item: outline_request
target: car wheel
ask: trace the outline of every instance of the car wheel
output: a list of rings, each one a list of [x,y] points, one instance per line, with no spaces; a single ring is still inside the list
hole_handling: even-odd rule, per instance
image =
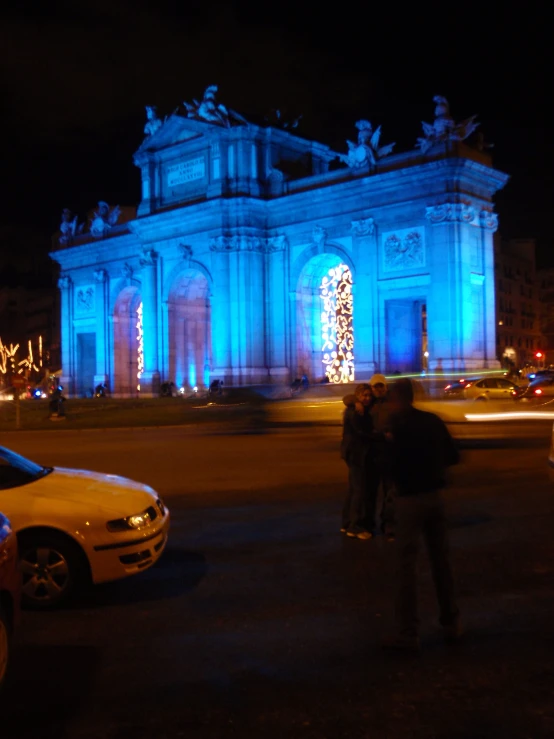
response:
[[[11,639],[11,633],[10,624],[7,615],[0,604],[0,692],[5,684],[10,661]]]
[[[79,581],[84,569],[84,555],[75,544],[62,536],[47,533],[35,535],[23,536],[19,539],[20,565],[22,576],[22,604],[29,608],[43,610],[60,605],[67,600]]]

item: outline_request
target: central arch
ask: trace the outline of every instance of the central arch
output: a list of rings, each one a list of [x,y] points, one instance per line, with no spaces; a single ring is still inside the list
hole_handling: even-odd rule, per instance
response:
[[[296,351],[298,376],[305,375],[316,382],[326,378],[333,382],[348,382],[354,380],[353,327],[352,321],[353,291],[351,267],[336,253],[323,253],[311,257],[300,271],[296,292]]]
[[[211,319],[209,283],[205,275],[199,270],[192,267],[180,273],[174,280],[169,292],[168,302],[169,353],[168,360],[169,378],[179,387],[191,388],[208,386],[211,361]]]

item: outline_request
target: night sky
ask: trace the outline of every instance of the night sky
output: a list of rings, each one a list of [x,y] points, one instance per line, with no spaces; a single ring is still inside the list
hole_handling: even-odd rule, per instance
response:
[[[0,36],[4,191],[0,227],[4,268],[11,263],[24,270],[47,253],[63,207],[69,207],[83,219],[100,198],[114,205],[138,204],[140,176],[131,159],[143,138],[144,104],[157,105],[160,116],[170,114],[183,100],[200,99],[207,84],[219,84],[219,100],[257,123],[278,108],[287,119],[303,114],[296,133],[346,151],[345,138],[356,140],[355,121],[363,117],[383,126],[382,143],[397,141],[396,152],[414,147],[423,120],[432,123],[435,93],[448,97],[456,121],[477,113],[486,141],[493,143],[494,166],[512,175],[510,183],[496,200],[504,237],[530,236],[539,239],[539,264],[554,267],[554,240],[550,223],[554,194],[554,115],[552,111],[553,62],[551,30],[548,19],[521,6],[519,12],[483,10],[483,3],[414,3],[408,13],[401,4],[281,2],[277,3],[121,0],[35,3],[23,0],[13,9],[0,10]]]

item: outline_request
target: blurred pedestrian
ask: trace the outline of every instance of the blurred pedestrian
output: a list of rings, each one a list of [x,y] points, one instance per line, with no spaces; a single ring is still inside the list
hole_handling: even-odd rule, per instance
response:
[[[347,403],[343,419],[343,435],[341,445],[341,455],[348,467],[349,490],[343,507],[341,531],[350,537],[365,540],[372,539],[371,489],[370,453],[375,436],[370,409],[373,397],[371,387],[366,383],[357,386],[351,403]]]
[[[440,613],[440,621],[447,641],[456,641],[462,634],[459,612],[456,602],[450,561],[445,512],[441,491],[446,485],[446,469],[459,461],[458,451],[443,421],[433,414],[413,408],[413,389],[410,380],[400,379],[391,387],[390,400],[392,413],[390,419],[390,432],[387,436],[391,446],[391,471],[396,493],[396,523],[397,589],[395,608],[395,634],[382,645],[394,650],[419,650],[419,630],[417,584],[417,564],[421,538],[425,542],[430,562]]]

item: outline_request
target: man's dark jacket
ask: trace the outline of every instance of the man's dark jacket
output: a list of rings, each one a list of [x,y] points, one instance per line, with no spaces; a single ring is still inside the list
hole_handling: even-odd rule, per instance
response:
[[[454,442],[442,420],[434,414],[410,407],[405,410],[392,415],[390,420],[391,438],[391,473],[398,496],[406,496],[439,490],[446,485],[446,470],[448,466],[456,464],[459,460],[459,454]]]

